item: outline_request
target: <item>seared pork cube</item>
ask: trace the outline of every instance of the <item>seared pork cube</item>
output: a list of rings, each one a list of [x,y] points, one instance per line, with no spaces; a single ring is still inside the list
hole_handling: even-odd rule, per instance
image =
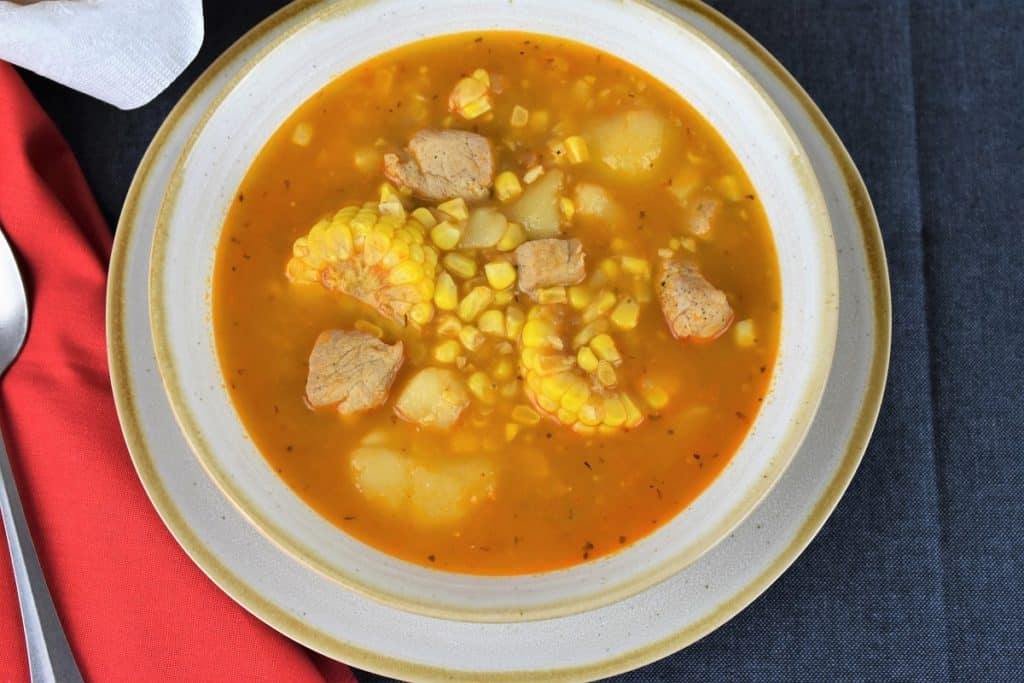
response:
[[[733,319],[733,312],[724,293],[709,283],[692,264],[667,261],[657,282],[658,297],[666,320],[674,336],[679,339],[714,339],[726,331]]]
[[[518,280],[520,289],[532,297],[536,296],[537,290],[547,287],[579,284],[585,277],[584,254],[580,240],[549,238],[525,242],[516,249],[515,253],[518,270]]]
[[[489,142],[485,137],[471,132],[455,130],[422,130],[415,134],[409,143],[406,155],[388,154],[384,156],[384,174],[391,182],[410,189],[418,197],[435,202],[440,202],[459,197],[468,200],[477,200],[486,198],[493,183],[495,168],[493,153]]]
[[[389,346],[370,334],[357,331],[329,330],[320,334],[310,355],[306,389],[307,400],[314,408],[336,404],[338,412],[345,415],[369,410],[380,406],[386,401],[390,388],[403,361],[403,345],[401,341]]]

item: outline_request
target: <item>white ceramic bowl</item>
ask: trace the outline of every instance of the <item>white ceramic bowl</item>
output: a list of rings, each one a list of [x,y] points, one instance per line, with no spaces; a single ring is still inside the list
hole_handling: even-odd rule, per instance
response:
[[[701,34],[654,5],[637,1],[585,0],[556,4],[541,0],[380,0],[364,2],[326,2],[313,19],[269,46],[221,94],[193,134],[170,182],[156,229],[151,263],[150,310],[156,353],[168,396],[183,430],[210,476],[256,527],[291,554],[344,585],[398,607],[435,616],[486,621],[535,619],[582,611],[634,594],[684,567],[728,534],[772,487],[796,451],[815,414],[831,364],[835,341],[839,297],[835,248],[825,203],[806,155],[779,113],[742,69]],[[613,555],[564,570],[516,577],[476,577],[428,569],[390,557],[345,534],[315,513],[276,476],[247,435],[224,386],[214,345],[210,293],[215,253],[225,215],[244,175],[268,138],[299,105],[335,77],[381,52],[421,39],[450,33],[506,29],[560,36],[588,44],[628,60],[676,90],[713,124],[740,160],[762,200],[773,231],[780,262],[783,308],[779,357],[771,388],[749,435],[724,471],[695,502],[656,532]]]

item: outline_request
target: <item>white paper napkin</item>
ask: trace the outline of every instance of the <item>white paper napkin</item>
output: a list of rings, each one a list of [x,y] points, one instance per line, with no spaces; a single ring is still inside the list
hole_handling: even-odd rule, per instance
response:
[[[168,86],[196,56],[203,39],[202,0],[42,0],[37,2],[0,0],[0,58],[35,72],[123,109],[131,109],[147,103]]]

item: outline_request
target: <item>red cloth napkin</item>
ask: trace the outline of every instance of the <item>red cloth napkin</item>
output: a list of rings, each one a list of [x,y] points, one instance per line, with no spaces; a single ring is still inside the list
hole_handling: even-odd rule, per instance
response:
[[[91,681],[298,681],[356,681],[347,667],[316,656],[267,627],[221,592],[185,555],[162,524],[138,481],[120,432],[109,385],[104,332],[105,271],[113,241],[76,162],[60,134],[10,66],[0,62],[0,222],[21,261],[31,303],[31,324],[26,347],[0,385],[0,418],[25,510],[53,598],[84,677]],[[28,681],[28,669],[14,583],[6,553],[0,552],[0,680]]]

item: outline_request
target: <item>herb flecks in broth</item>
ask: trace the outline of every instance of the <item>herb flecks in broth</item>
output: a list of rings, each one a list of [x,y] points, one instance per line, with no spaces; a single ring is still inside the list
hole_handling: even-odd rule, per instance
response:
[[[219,248],[214,291],[215,329],[220,357],[238,412],[266,458],[303,499],[346,531],[393,555],[435,568],[489,574],[543,571],[594,559],[648,534],[694,499],[721,471],[747,432],[769,383],[777,347],[780,301],[776,258],[764,213],[738,162],[706,122],[666,87],[620,60],[579,45],[523,34],[490,33],[437,39],[400,48],[341,76],[297,110],[262,151],[240,188]]]

